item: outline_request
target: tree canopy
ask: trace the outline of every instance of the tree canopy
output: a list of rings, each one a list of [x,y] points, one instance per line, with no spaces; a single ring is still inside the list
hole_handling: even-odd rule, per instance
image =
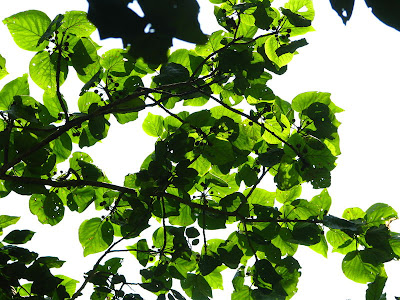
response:
[[[29,72],[5,84],[0,93],[0,163],[0,196],[5,197],[14,193],[29,196],[29,207],[40,223],[55,226],[62,221],[66,209],[79,213],[91,209],[102,211],[103,216],[85,220],[79,227],[79,239],[85,256],[100,253],[99,260],[90,267],[82,283],[63,275],[53,275],[52,271],[66,263],[57,257],[42,256],[22,246],[35,236],[32,230],[12,230],[3,237],[0,246],[0,299],[77,299],[89,283],[95,287],[90,299],[142,299],[141,291],[146,290],[156,295],[158,299],[211,299],[214,289],[222,288],[223,270],[234,270],[232,299],[289,299],[295,295],[300,274],[300,264],[294,256],[299,245],[308,247],[326,257],[329,243],[338,252],[344,255],[342,269],[345,276],[358,283],[368,284],[366,299],[385,299],[383,291],[387,277],[383,264],[400,257],[400,236],[388,228],[398,213],[387,204],[377,203],[365,210],[349,207],[340,217],[329,214],[331,199],[327,189],[340,152],[337,114],[342,111],[325,92],[305,92],[295,97],[291,103],[281,99],[267,85],[273,74],[282,75],[298,49],[308,44],[303,35],[313,30],[314,9],[311,0],[289,0],[283,7],[274,8],[268,0],[229,1],[215,0],[215,16],[222,28],[209,36],[202,34],[197,20],[198,6],[195,0],[166,1],[159,7],[150,1],[139,1],[144,17],[126,8],[129,1],[112,2],[91,0],[89,12],[71,11],[58,15],[52,20],[43,12],[35,10],[24,11],[3,20],[18,47],[33,52]],[[123,186],[113,183],[84,150],[106,138],[113,121],[123,124],[135,121],[139,113],[146,115],[142,127],[147,134],[157,139],[153,149],[136,173],[126,174]],[[82,84],[76,112],[72,112],[62,93],[70,69],[75,70]],[[125,49],[111,49],[99,57],[99,46],[90,37],[97,26],[102,38],[119,37],[123,39]],[[141,282],[132,282],[129,274],[119,272],[124,257],[115,257],[115,253],[135,256],[140,266]],[[197,44],[193,50],[181,49],[168,53],[173,37]],[[44,92],[40,102],[29,95],[28,75]],[[19,221],[19,216],[0,215],[0,232]],[[317,191],[312,199],[302,199],[302,183],[310,183]],[[277,188],[270,192],[259,186],[269,177],[273,179]],[[7,76],[6,58],[0,57],[0,78]],[[219,238],[209,238],[210,231],[224,230]],[[153,106],[164,110],[164,115],[152,114]],[[131,246],[120,248],[122,241],[129,241]],[[143,25],[132,28],[132,21]],[[184,106],[192,106],[189,113]]]

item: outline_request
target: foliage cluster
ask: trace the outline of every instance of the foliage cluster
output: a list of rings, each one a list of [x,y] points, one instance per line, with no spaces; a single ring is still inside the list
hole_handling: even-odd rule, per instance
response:
[[[383,289],[387,278],[383,264],[400,257],[400,236],[389,229],[390,222],[398,217],[396,211],[386,204],[378,203],[364,211],[359,208],[347,208],[340,218],[329,214],[331,199],[326,188],[330,186],[331,172],[340,153],[337,114],[343,111],[331,101],[329,93],[307,92],[296,96],[290,103],[278,97],[267,85],[273,74],[283,74],[298,48],[306,46],[306,39],[297,37],[311,31],[314,12],[311,0],[291,0],[279,9],[271,7],[269,0],[212,0],[215,5],[215,15],[222,29],[205,38],[196,23],[188,30],[178,31],[188,20],[167,27],[161,26],[169,21],[170,14],[154,26],[154,31],[130,32],[131,28],[118,27],[127,49],[111,49],[99,57],[99,46],[90,37],[96,28],[88,19],[85,12],[71,11],[58,15],[52,21],[44,12],[32,10],[19,13],[3,20],[18,47],[35,53],[29,65],[29,76],[44,92],[42,102],[29,95],[28,73],[9,82],[0,90],[0,194],[2,198],[12,193],[30,196],[29,207],[40,223],[54,226],[63,220],[65,209],[81,213],[87,209],[103,211],[104,217],[86,220],[79,227],[79,239],[85,255],[103,253],[81,283],[64,275],[53,275],[51,269],[61,267],[65,262],[55,257],[43,257],[23,247],[35,234],[29,230],[12,230],[0,241],[0,299],[77,299],[89,282],[94,285],[93,299],[142,299],[140,288],[152,292],[160,299],[185,299],[184,294],[194,300],[211,299],[213,289],[223,289],[222,270],[235,269],[232,299],[290,299],[296,292],[301,266],[294,256],[300,244],[326,257],[329,243],[335,251],[344,255],[342,266],[345,276],[357,283],[369,283],[366,299],[385,299]],[[137,173],[127,174],[123,186],[112,183],[87,154],[78,148],[91,147],[107,137],[112,117],[121,124],[136,121],[138,113],[156,106],[164,110],[166,117],[148,112],[143,124],[143,131],[157,139],[154,150],[144,161]],[[83,83],[78,103],[79,112],[71,112],[61,90],[71,67]],[[141,282],[130,282],[128,274],[119,274],[123,258],[113,257],[105,261],[106,256],[116,252],[133,254],[141,266]],[[174,36],[198,44],[194,50],[181,49],[164,56],[170,44],[155,44],[149,33],[169,42]],[[97,22],[102,1],[90,1],[89,18],[98,26],[102,37],[110,37],[116,28]],[[188,0],[164,9],[174,12],[189,6],[190,18],[197,17],[197,3]],[[321,192],[310,200],[301,199],[301,184],[308,183]],[[0,231],[18,221],[20,217],[0,215]],[[231,230],[225,239],[207,239],[207,232],[224,229]],[[272,192],[259,186],[266,176],[272,176],[277,188]],[[5,59],[0,56],[0,77],[6,76]],[[157,13],[144,9],[151,21],[160,17]],[[183,110],[181,104],[198,108],[192,113]],[[123,240],[132,244],[124,250],[118,247]],[[70,163],[67,171],[59,169],[59,163]],[[152,230],[152,238],[141,234],[145,229]],[[210,109],[203,108],[208,101],[216,104]],[[158,221],[156,226],[149,226],[151,218]]]

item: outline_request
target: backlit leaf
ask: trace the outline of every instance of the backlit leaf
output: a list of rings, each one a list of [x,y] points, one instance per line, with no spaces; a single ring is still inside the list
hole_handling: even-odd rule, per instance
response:
[[[342,264],[342,270],[346,277],[356,282],[360,283],[365,284],[369,282],[373,282],[379,273],[379,268],[369,263],[363,261],[361,255],[359,251],[353,251],[345,255]]]
[[[97,253],[105,250],[112,244],[114,231],[112,226],[110,222],[103,221],[99,218],[93,218],[85,221],[80,225],[79,232],[79,240],[84,250],[84,256],[91,254]]]
[[[25,50],[34,51],[39,51],[44,49],[47,45],[49,41],[45,41],[39,45],[36,45],[43,34],[44,34],[51,22],[50,18],[44,13],[40,11],[36,10],[30,10],[22,12],[13,15],[3,20],[3,22],[8,28],[16,44],[21,48]]]
[[[143,123],[142,127],[145,132],[149,135],[154,137],[158,137],[162,135],[163,129],[163,119],[161,116],[155,115],[149,112]]]
[[[58,54],[54,53],[50,55],[48,52],[44,51],[42,52],[38,52],[32,59],[30,63],[29,70],[30,75],[33,81],[40,87],[45,90],[49,90],[55,92],[57,85],[57,72],[58,58]],[[60,73],[59,85],[63,84],[67,76],[68,72],[68,67],[66,62],[64,58],[61,58],[60,63],[61,68]]]

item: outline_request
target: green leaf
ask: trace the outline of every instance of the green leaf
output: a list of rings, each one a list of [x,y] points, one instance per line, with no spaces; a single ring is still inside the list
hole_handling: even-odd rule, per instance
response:
[[[280,42],[276,40],[275,36],[270,36],[266,39],[265,44],[265,53],[269,59],[270,60],[277,65],[278,68],[281,68],[287,65],[292,59],[294,55],[293,53],[285,53],[281,55],[277,55],[276,50],[281,46]]]
[[[239,268],[236,272],[234,277],[232,280],[232,284],[234,288],[235,291],[237,291],[241,290],[244,286],[244,276],[245,278],[244,268]]]
[[[247,197],[251,190],[252,192],[253,193],[249,196],[247,200],[249,204],[256,205],[268,206],[272,207],[274,205],[275,195],[277,195],[273,192],[270,192],[260,188],[250,189],[251,188],[247,189],[243,192],[243,195]]]
[[[180,82],[184,82],[188,79],[190,75],[188,70],[183,66],[179,64],[175,63],[166,63],[168,64],[162,66],[160,70],[160,74],[154,77],[153,80],[156,83],[160,85],[177,83]]]
[[[202,111],[195,112],[189,115],[185,120],[187,122],[193,126],[199,128],[205,126],[209,126],[213,125],[213,121],[215,121],[211,119],[211,114],[209,110],[200,110]]]
[[[28,74],[24,74],[24,75],[13,80],[5,85],[4,86],[0,92],[0,110],[8,110],[10,107],[13,101],[14,96],[21,95],[29,95]]]
[[[342,254],[346,254],[357,249],[357,244],[356,240],[352,238],[348,235],[342,231],[334,229],[333,230],[329,230],[326,235],[327,240],[329,244],[333,246],[333,252],[337,252]]]
[[[67,204],[70,210],[72,211],[76,211],[80,213],[81,213],[94,201],[95,193],[94,189],[90,186],[86,186],[82,188],[77,188],[73,190],[73,192],[68,194],[67,199]]]
[[[29,72],[32,79],[38,86],[44,90],[49,90],[55,92],[57,86],[57,82],[56,78],[58,61],[58,55],[55,51],[51,56],[47,51],[43,51],[37,53],[32,59],[29,66]],[[66,60],[63,58],[61,58],[60,65],[60,72],[59,85],[61,86],[64,82],[67,76],[68,72],[68,66]]]
[[[97,29],[87,18],[86,12],[80,11],[69,11],[64,14],[64,19],[59,31],[65,31],[65,34],[73,34],[79,37],[88,37]]]
[[[158,115],[153,115],[153,114],[149,112],[142,125],[143,130],[149,135],[155,137],[160,137],[163,131],[163,117],[162,117]]]
[[[289,233],[288,229],[283,229],[283,227],[280,231],[278,236],[277,236],[271,241],[273,245],[281,250],[282,255],[288,254],[288,255],[292,256],[296,253],[298,246],[297,244],[294,244],[287,241],[291,236],[290,231]]]
[[[238,182],[239,185],[241,181],[245,181],[244,182],[247,187],[253,186],[258,180],[258,175],[257,177],[258,172],[259,171],[252,168],[247,164],[246,164],[242,166],[237,174],[236,178]]]
[[[100,62],[101,66],[107,70],[109,72],[121,74],[126,76],[127,75],[131,72],[133,68],[133,64],[126,58],[126,53],[121,49],[111,49],[104,53],[101,57]]]
[[[50,18],[44,13],[40,11],[36,10],[29,10],[27,11],[18,13],[11,16],[3,20],[3,22],[8,28],[16,44],[21,48],[25,50],[34,51],[41,51],[49,44],[45,41],[39,45],[37,45],[39,40],[46,31],[51,22]]]
[[[93,218],[89,220],[86,220],[80,225],[79,230],[79,240],[84,250],[84,256],[104,251],[110,246],[113,241],[113,237],[114,231],[112,226],[110,222],[105,222],[98,218]]]
[[[291,10],[283,8],[281,8],[282,13],[285,15],[291,24],[297,27],[306,27],[311,26],[311,20],[309,20],[302,16],[291,11]]]
[[[129,250],[133,250],[131,253],[137,258],[140,264],[145,268],[149,260],[150,256],[149,248],[146,240],[144,239],[142,239],[132,246],[128,246],[127,249]]]
[[[285,8],[290,10],[290,11],[299,15],[309,20],[313,20],[314,18],[315,13],[312,0],[289,0],[284,6]]]
[[[64,213],[64,205],[62,201],[56,193],[52,192],[47,195],[40,195],[38,194],[32,195],[29,201],[29,206],[31,213],[37,216],[39,221],[43,224],[49,224],[53,226],[59,223],[63,219]]]
[[[92,79],[92,83],[97,84],[98,82],[96,75],[101,75],[102,69],[99,61],[100,59],[97,53],[98,46],[91,38],[87,37],[78,38],[75,36],[71,36],[69,40],[68,40],[70,45],[68,46],[70,54],[68,55],[71,64],[74,68],[80,80],[86,83]]]
[[[287,53],[294,53],[296,52],[298,48],[308,45],[308,42],[304,39],[299,39],[301,40],[294,41],[287,44],[281,46],[276,50],[276,54],[279,56],[280,56]]]
[[[319,243],[309,246],[309,248],[318,253],[322,255],[326,258],[327,258],[328,249],[328,245],[324,235],[322,235],[320,236],[321,240],[320,239]]]
[[[387,220],[388,221],[390,220],[397,219],[398,215],[396,211],[390,206],[386,204],[382,203],[376,203],[367,209],[366,213],[365,218],[367,222],[370,226],[377,226],[377,224],[385,224]]]
[[[59,100],[56,94],[54,91],[48,90],[46,90],[43,95],[43,103],[46,108],[52,117],[53,116],[54,118],[58,118],[60,113],[63,113],[63,110]],[[63,97],[61,97],[62,100],[65,105],[66,109],[68,107],[67,103]]]
[[[191,207],[187,205],[181,204],[180,207],[178,216],[171,216],[170,215],[169,220],[172,225],[184,226],[188,226],[192,224],[196,221],[196,218],[194,213]]]
[[[0,198],[2,198],[6,196],[10,193],[10,191],[5,185],[5,181],[1,180],[0,181]]]
[[[281,203],[289,202],[297,198],[301,195],[302,190],[302,186],[300,185],[296,185],[290,189],[285,191],[277,189],[276,194],[276,200]]]
[[[5,76],[9,74],[6,69],[5,63],[6,65],[6,60],[1,54],[0,56],[0,80],[4,78]]]
[[[263,3],[257,3],[257,7],[253,14],[253,15],[255,19],[255,25],[260,28],[266,30],[268,30],[274,19],[271,17],[269,13],[271,9],[268,7],[264,7],[266,6],[270,6],[270,5],[269,1],[263,1]],[[264,4],[267,3],[267,5]]]
[[[278,189],[284,191],[289,190],[298,185],[303,181],[296,167],[295,161],[292,160],[284,156],[280,164],[279,163],[278,171],[275,176],[274,180],[277,184]]]
[[[252,290],[247,286],[243,286],[241,289],[237,290],[234,291],[231,296],[231,300],[250,300],[254,299],[252,296]]]
[[[20,217],[11,216],[5,215],[0,215],[0,235],[2,234],[2,230],[7,227],[16,223],[19,221]]]
[[[79,281],[73,279],[63,275],[56,275],[56,277],[62,279],[63,281],[59,284],[65,287],[67,293],[72,297],[72,296],[75,292],[77,283],[79,283]]]
[[[86,82],[82,88],[80,93],[79,96],[81,96],[85,93],[93,86],[95,86],[100,82],[102,73],[103,70],[100,68],[97,73],[96,73]],[[81,79],[84,79],[84,77],[81,77]]]
[[[361,226],[359,224],[343,219],[330,215],[325,215],[323,219],[323,224],[328,227],[332,229],[346,230],[355,234],[362,232]]]
[[[214,134],[208,137],[208,142],[202,154],[205,158],[213,164],[218,165],[222,165],[233,161],[235,159],[231,143],[225,140],[217,138]]]
[[[195,238],[199,236],[200,234],[198,230],[194,227],[187,227],[185,231],[186,232],[186,236],[189,238]]]
[[[368,284],[368,288],[366,292],[366,300],[384,300],[386,299],[385,294],[382,294],[387,280],[387,277],[377,276],[374,281],[374,282]]]
[[[215,270],[215,268],[216,268],[222,264],[222,262],[219,258],[218,256],[203,255],[200,259],[199,264],[198,262],[199,269],[202,275],[205,276],[209,274]]]
[[[209,284],[212,289],[218,289],[223,290],[223,277],[221,273],[225,268],[225,266],[219,266],[212,272],[204,277]]]
[[[276,271],[275,269],[269,261],[265,259],[263,259],[255,262],[254,266],[254,270],[253,279],[256,286],[262,288],[268,288],[270,284],[271,285],[273,286],[279,282],[282,278]]]
[[[380,273],[380,268],[373,265],[369,263],[363,261],[360,251],[353,251],[346,254],[343,260],[342,265],[342,270],[346,277],[356,282],[360,283],[365,284],[369,282],[374,282],[376,277]]]
[[[72,150],[72,141],[70,136],[68,133],[64,133],[59,137],[49,144],[53,152],[56,156],[56,162],[59,163],[64,161],[69,158],[70,155]]]
[[[50,225],[54,225],[58,223],[63,219],[64,213],[64,207],[63,203],[57,194],[53,192],[54,193],[49,193],[46,197],[43,204],[43,210],[49,221],[48,221]]]
[[[260,153],[258,157],[258,160],[260,164],[268,168],[280,163],[281,159],[284,154],[284,153],[283,149],[279,148],[273,148],[264,153]]]
[[[43,186],[45,185],[30,183],[19,183],[6,181],[6,188],[7,190],[11,190],[21,195],[25,195],[40,194],[42,193],[45,194],[47,193],[47,189]]]
[[[328,107],[331,102],[330,98],[331,94],[330,93],[320,92],[307,92],[297,95],[292,101],[292,107],[295,111],[299,112],[303,112],[304,111],[313,103],[319,102],[320,103],[328,105]]]
[[[389,243],[394,253],[398,256],[400,256],[400,235],[394,235],[389,239]]]
[[[35,232],[28,230],[13,230],[13,231],[9,233],[5,238],[4,236],[3,242],[10,244],[24,244],[31,240]]]
[[[210,286],[203,276],[189,273],[186,279],[182,281],[181,282],[181,286],[182,288],[189,297],[194,300],[209,300],[209,297],[212,297],[212,290]]]
[[[345,209],[342,215],[342,217],[348,220],[355,220],[364,218],[364,217],[366,213],[361,209],[357,207],[352,207],[354,208],[349,208]]]
[[[288,138],[290,133],[290,123],[286,116],[282,114],[279,121],[275,116],[271,119],[264,123],[264,125],[267,129],[262,136],[265,141],[270,144],[281,144],[283,139],[285,142]]]
[[[37,43],[37,47],[38,46],[43,42],[49,40],[53,35],[56,30],[61,26],[64,15],[60,14],[58,14],[51,22],[46,30],[40,38]]]
[[[78,107],[81,113],[88,113],[90,105],[94,103],[98,104],[102,103],[101,98],[98,94],[98,93],[91,92],[87,92],[78,98]]]
[[[378,226],[380,227],[375,226],[371,227],[366,231],[365,236],[365,240],[369,245],[375,249],[384,250],[382,251],[387,252],[388,256],[392,255],[392,250],[391,252],[389,241],[391,237],[390,232],[387,226],[382,224]],[[381,257],[382,255],[383,261],[385,255],[382,253]]]
[[[294,243],[309,246],[314,245],[320,242],[321,238],[320,239],[321,230],[318,226],[318,225],[310,223],[296,223],[293,228],[292,231],[292,237],[287,241]]]
[[[232,269],[236,269],[238,266],[243,256],[243,253],[238,246],[238,245],[233,244],[232,241],[227,241],[226,243],[220,244],[222,245],[218,248],[218,252],[221,262],[227,266]]]
[[[160,249],[164,247],[164,243],[165,245],[165,249],[172,249],[174,245],[173,241],[175,239],[174,238],[170,233],[167,227],[165,237],[164,239],[164,228],[159,228],[155,230],[152,237],[153,241],[153,244],[155,247]]]
[[[65,262],[65,261],[60,260],[56,257],[48,256],[44,256],[46,257],[39,257],[36,261],[42,265],[44,265],[48,268],[61,268]]]
[[[327,189],[325,189],[318,195],[313,197],[310,203],[318,208],[320,215],[321,216],[326,215],[330,208],[332,201]]]

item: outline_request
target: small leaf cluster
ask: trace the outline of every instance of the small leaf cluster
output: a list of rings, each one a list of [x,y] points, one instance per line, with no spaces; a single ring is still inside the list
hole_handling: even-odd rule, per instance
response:
[[[13,299],[48,296],[54,299],[77,299],[89,282],[95,287],[90,299],[143,299],[141,293],[144,289],[162,299],[185,299],[204,300],[212,298],[214,289],[223,289],[223,270],[234,270],[232,299],[289,299],[295,295],[301,267],[295,256],[298,246],[305,246],[326,257],[329,243],[334,250],[345,255],[342,267],[344,274],[353,281],[370,284],[366,295],[382,295],[387,276],[383,264],[399,258],[399,235],[390,231],[388,224],[399,216],[390,206],[380,203],[373,205],[365,212],[358,208],[347,209],[341,218],[330,215],[331,199],[327,190],[340,152],[337,113],[343,111],[331,101],[329,92],[303,92],[289,102],[278,97],[268,85],[274,74],[283,74],[299,48],[307,44],[306,39],[292,40],[297,36],[310,32],[314,11],[311,0],[291,0],[281,9],[272,8],[268,0],[225,1],[215,0],[215,15],[222,29],[212,33],[206,41],[195,22],[189,27],[183,26],[197,17],[196,1],[181,1],[175,8],[179,11],[188,5],[187,14],[171,19],[170,3],[153,5],[139,1],[149,20],[160,20],[154,24],[155,32],[136,32],[128,23],[104,22],[103,17],[124,19],[101,6],[106,2],[92,0],[88,14],[76,11],[58,15],[52,21],[45,13],[34,10],[19,13],[4,20],[17,45],[22,49],[35,52],[30,64],[29,77],[45,92],[39,102],[29,95],[28,73],[11,81],[0,90],[0,196],[5,197],[12,192],[29,196],[29,207],[40,223],[55,226],[62,221],[66,209],[80,213],[93,209],[100,211],[98,216],[81,222],[78,233],[84,256],[101,253],[101,257],[85,275],[83,283],[77,289],[74,281],[66,277],[53,277],[49,269],[63,264],[57,258],[38,258],[37,254],[9,244],[25,243],[34,235],[29,231],[13,231],[7,235],[0,246],[0,272],[5,279],[0,286]],[[113,121],[123,124],[135,121],[144,110],[142,130],[156,139],[153,152],[148,155],[139,168],[126,175],[123,185],[114,184],[83,150],[106,138]],[[99,46],[90,37],[96,28],[89,20],[95,24],[103,37],[118,36],[127,44],[136,43],[130,48],[109,50],[99,56]],[[76,112],[71,112],[73,99],[65,99],[62,93],[63,85],[72,67],[82,82]],[[103,258],[117,254],[133,255],[141,266],[139,282],[120,272],[124,258],[114,256],[103,263]],[[193,49],[179,49],[161,59],[173,36],[199,44]],[[309,201],[300,197],[303,182],[322,190]],[[0,216],[0,229],[16,222],[16,217]],[[262,187],[268,177],[276,183],[276,189],[269,191]],[[128,1],[120,1],[118,11],[123,12]],[[209,238],[210,231],[222,232],[218,238]],[[159,107],[165,114],[155,115],[152,107]],[[20,285],[21,278],[31,281],[28,285]],[[5,60],[0,60],[1,70],[5,70]],[[129,12],[137,22],[145,22]],[[128,242],[130,246],[123,248],[120,242]]]
[[[13,230],[6,235],[0,243],[0,274],[1,278],[0,285],[0,292],[2,299],[34,299],[34,298],[29,296],[35,295],[42,298],[36,297],[35,299],[44,299],[45,295],[54,299],[69,299],[75,292],[77,281],[63,275],[53,275],[49,269],[60,268],[66,262],[54,257],[48,256],[44,257],[40,257],[37,253],[16,245],[24,244],[31,240],[35,233],[29,230]],[[0,215],[0,236],[3,229],[18,222],[20,217]],[[28,283],[21,284],[21,280]]]

